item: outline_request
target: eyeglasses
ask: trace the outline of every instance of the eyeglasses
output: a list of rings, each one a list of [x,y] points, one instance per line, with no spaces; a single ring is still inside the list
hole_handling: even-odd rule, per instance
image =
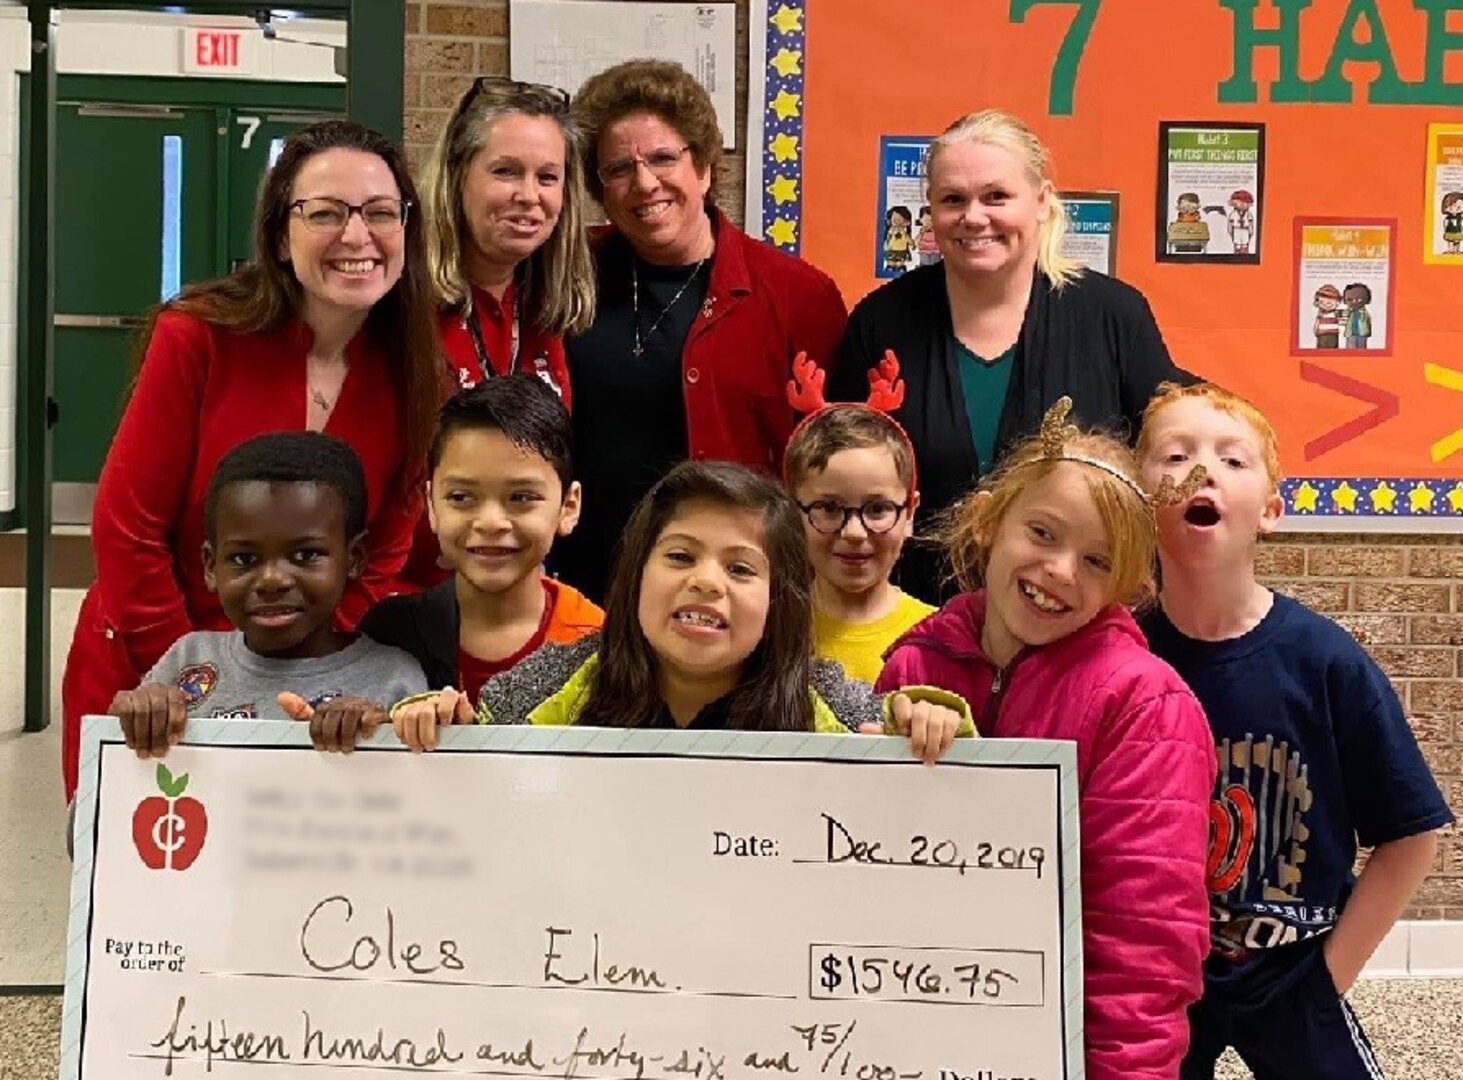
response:
[[[478,96],[489,94],[509,99],[516,98],[529,98],[557,115],[568,111],[571,100],[570,94],[561,88],[546,84],[520,81],[502,76],[483,76],[476,79],[459,104],[459,112],[465,112]]]
[[[306,227],[315,233],[332,234],[344,231],[352,214],[359,214],[368,231],[376,237],[398,234],[404,227],[412,204],[408,201],[389,197],[377,197],[357,206],[341,200],[327,197],[316,197],[296,200],[289,204],[289,209],[299,215]]]
[[[877,535],[890,531],[908,507],[908,502],[898,503],[885,499],[875,499],[856,507],[848,506],[829,500],[820,500],[805,504],[797,504],[815,531],[825,535],[837,535],[843,532],[851,518],[858,517],[866,533]]]
[[[596,170],[601,181],[607,185],[627,182],[635,173],[638,165],[643,163],[657,178],[665,178],[675,167],[686,152],[690,149],[690,145],[684,145],[678,149],[662,148],[651,151],[647,154],[616,160],[602,165]]]

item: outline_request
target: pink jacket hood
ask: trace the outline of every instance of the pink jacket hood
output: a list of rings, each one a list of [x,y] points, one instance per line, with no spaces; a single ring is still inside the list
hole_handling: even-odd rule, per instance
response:
[[[1070,637],[1021,653],[1001,674],[999,692],[993,693],[997,673],[978,645],[985,612],[984,593],[961,594],[905,634],[890,650],[876,688],[886,692],[908,685],[935,685],[962,694],[970,704],[984,737],[1069,740],[1077,744],[1080,800],[1087,1076],[1092,1080],[1174,1080],[1188,1043],[1187,1007],[1202,991],[1202,965],[1209,943],[1208,899],[1205,884],[1209,802],[1216,775],[1214,743],[1200,705],[1176,673],[1149,651],[1140,629],[1125,608],[1111,606]]]

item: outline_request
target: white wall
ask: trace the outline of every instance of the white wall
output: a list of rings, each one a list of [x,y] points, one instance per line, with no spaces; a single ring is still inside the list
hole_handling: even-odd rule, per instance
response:
[[[277,39],[267,41],[251,19],[231,17],[174,16],[133,12],[72,12],[61,12],[57,34],[57,71],[67,73],[186,76],[183,65],[185,30],[189,26],[218,30],[238,30],[244,34],[243,50],[249,73],[224,73],[226,77],[276,81],[345,82],[335,71],[333,47],[346,45],[345,24],[321,20],[276,21]]]
[[[205,77],[184,72],[185,28],[236,29],[244,34],[243,54],[250,70],[225,77],[275,82],[345,82],[335,71],[333,47],[346,46],[345,23],[320,20],[293,20],[276,22],[277,40],[268,41],[251,20],[231,17],[174,16],[159,13],[74,11],[59,13],[55,37],[58,73]],[[17,304],[19,212],[19,74],[29,70],[29,28],[25,8],[0,0],[0,512],[15,510],[17,452],[15,422],[18,403]]]
[[[17,452],[16,429],[18,354],[17,343],[19,199],[20,156],[18,150],[19,128],[19,72],[29,68],[29,31],[24,9],[0,8],[0,513],[14,510],[17,502],[16,481]]]

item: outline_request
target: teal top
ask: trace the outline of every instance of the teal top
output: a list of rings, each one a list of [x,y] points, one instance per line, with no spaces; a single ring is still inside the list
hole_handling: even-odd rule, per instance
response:
[[[953,340],[966,412],[981,471],[988,472],[995,465],[995,446],[1000,419],[1004,406],[1010,381],[1016,346],[1011,347],[993,360],[986,360],[975,353],[958,340]]]

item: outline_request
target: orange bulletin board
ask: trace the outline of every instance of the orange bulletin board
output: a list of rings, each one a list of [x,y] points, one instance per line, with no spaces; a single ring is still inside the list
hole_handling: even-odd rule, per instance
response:
[[[1438,205],[1463,165],[1463,0],[898,0],[758,0],[754,7],[747,220],[750,231],[830,272],[851,305],[879,284],[881,140],[934,135],[968,110],[999,106],[1026,120],[1052,150],[1058,189],[1118,192],[1123,207],[1116,240],[1118,274],[1146,294],[1177,363],[1255,400],[1280,432],[1287,512],[1323,528],[1463,529],[1463,252],[1449,252]],[[1160,159],[1160,125],[1169,124],[1263,125],[1263,191],[1254,243],[1259,260],[1160,261],[1166,179]],[[1358,347],[1317,348],[1315,284],[1331,269],[1339,292],[1356,278],[1372,284],[1375,338]],[[1223,209],[1208,207],[1213,232],[1224,232]]]

